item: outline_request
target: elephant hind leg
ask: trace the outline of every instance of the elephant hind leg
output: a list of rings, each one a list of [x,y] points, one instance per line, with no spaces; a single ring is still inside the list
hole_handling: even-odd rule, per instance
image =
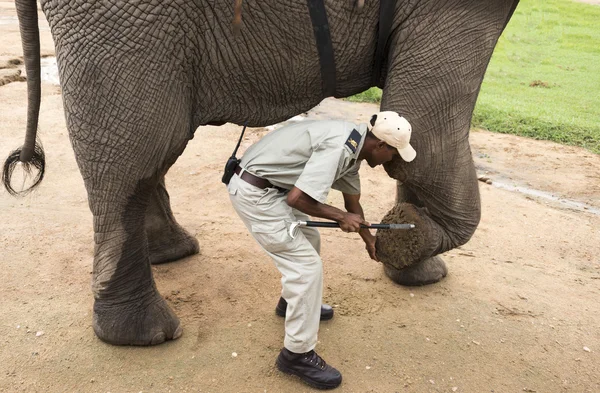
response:
[[[170,205],[170,199],[165,184],[164,175],[151,195],[146,215],[146,219],[145,226],[148,240],[150,264],[160,264],[175,261],[188,256],[199,253],[199,244],[196,238],[177,223],[173,215]]]
[[[140,80],[138,95],[132,96],[120,86],[127,86],[126,81],[117,80],[114,87],[108,91],[102,86],[91,90],[65,85],[67,121],[77,161],[83,176],[94,221],[94,235],[95,247],[92,284],[94,298],[93,317],[93,328],[99,338],[108,343],[122,345],[152,345],[178,338],[182,333],[180,321],[156,288],[150,264],[149,238],[147,233],[146,218],[152,198],[168,168],[172,165],[183,151],[190,137],[190,106],[186,104],[184,95],[172,85],[164,89],[158,89]],[[97,102],[107,102],[106,107],[97,110]],[[117,79],[124,76],[118,73]]]
[[[93,330],[102,341],[117,345],[152,345],[178,338],[182,333],[180,322],[156,288],[149,262],[147,237],[144,228],[144,219],[149,193],[155,186],[156,180],[151,178],[138,181],[134,190],[129,192],[124,188],[119,191],[128,196],[124,197],[116,191],[112,182],[102,191],[90,192],[90,204],[94,213],[95,251],[92,288],[95,300],[93,310]]]

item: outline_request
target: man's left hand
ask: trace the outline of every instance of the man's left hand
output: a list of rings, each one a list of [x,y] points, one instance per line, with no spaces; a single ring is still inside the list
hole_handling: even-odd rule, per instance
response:
[[[374,261],[379,261],[376,254],[376,237],[372,235],[368,234],[370,235],[363,237],[363,241],[364,240],[366,245],[366,249],[371,259],[376,260]]]
[[[362,217],[364,217],[364,213],[361,205],[359,201],[360,199],[360,194],[349,194],[343,193],[344,198],[345,206],[348,212],[359,214]],[[364,241],[366,245],[366,249],[371,259],[379,261],[376,254],[376,237],[372,235],[368,228],[362,228],[359,232]]]

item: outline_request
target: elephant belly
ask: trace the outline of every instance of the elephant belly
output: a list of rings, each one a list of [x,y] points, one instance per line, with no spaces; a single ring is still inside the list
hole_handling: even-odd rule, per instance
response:
[[[64,92],[76,94],[81,87],[109,83],[116,73],[127,76],[119,79],[131,94],[140,94],[140,85],[163,89],[173,84],[188,101],[196,124],[231,122],[265,125],[285,119],[314,107],[323,98],[320,65],[313,30],[305,1],[282,1],[244,2],[240,35],[233,35],[233,1],[174,1],[140,0],[123,3],[115,0],[105,0],[98,2],[83,2],[42,1],[42,7],[49,21],[56,46]],[[367,89],[370,57],[358,62],[361,52],[369,53],[371,49],[366,45],[349,47],[337,45],[335,52],[338,78],[346,82],[339,84],[338,97]],[[332,15],[348,10],[329,9],[333,42],[354,37],[359,29],[337,21]],[[354,74],[353,78],[348,77],[348,70]]]

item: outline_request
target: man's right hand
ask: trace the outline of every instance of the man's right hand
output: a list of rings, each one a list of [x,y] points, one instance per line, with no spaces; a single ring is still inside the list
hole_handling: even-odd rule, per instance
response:
[[[343,218],[337,222],[340,224],[340,228],[345,232],[359,232],[361,228],[361,224],[366,225],[371,225],[363,219],[359,214],[345,212]]]
[[[362,215],[349,212],[345,212],[335,207],[325,204],[320,203],[298,188],[294,186],[287,195],[286,201],[289,206],[298,210],[310,216],[318,217],[333,220],[339,223],[341,229],[345,232],[359,232],[361,228],[361,224],[366,225],[370,225],[362,217]]]

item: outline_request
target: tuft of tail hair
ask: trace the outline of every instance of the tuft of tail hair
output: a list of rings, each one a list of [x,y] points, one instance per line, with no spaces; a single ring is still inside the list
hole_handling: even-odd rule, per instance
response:
[[[45,171],[45,154],[42,146],[40,142],[36,140],[32,157],[26,161],[21,161],[20,158],[23,147],[20,148],[12,152],[7,159],[4,164],[2,172],[2,182],[8,193],[14,196],[24,196],[30,193],[33,189],[37,187],[43,179]],[[25,174],[24,181],[33,178],[32,185],[19,191],[14,188],[11,181],[14,170],[20,165]]]

